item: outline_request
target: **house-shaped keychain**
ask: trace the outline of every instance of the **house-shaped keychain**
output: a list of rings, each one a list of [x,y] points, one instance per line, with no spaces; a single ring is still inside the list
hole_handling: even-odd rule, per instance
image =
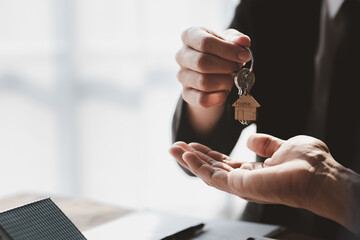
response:
[[[245,121],[256,121],[257,117],[257,108],[261,106],[260,105],[250,94],[244,94],[235,102],[231,105],[235,107],[235,118],[236,120]]]
[[[0,212],[0,240],[62,240],[66,239],[77,240],[87,240],[70,220],[50,198],[41,200],[3,212]]]

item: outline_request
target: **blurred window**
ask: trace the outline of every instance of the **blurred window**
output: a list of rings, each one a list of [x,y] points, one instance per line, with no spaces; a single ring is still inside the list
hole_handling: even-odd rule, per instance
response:
[[[0,197],[23,192],[30,192],[85,197],[133,208],[151,207],[191,213],[206,216],[219,213],[223,208],[218,204],[224,202],[224,194],[214,189],[207,188],[200,180],[186,176],[168,153],[171,142],[170,130],[171,118],[182,89],[176,78],[177,66],[174,59],[175,54],[182,44],[180,38],[181,32],[188,27],[201,24],[217,31],[226,29],[232,18],[238,0],[130,0],[0,0],[0,170]]]

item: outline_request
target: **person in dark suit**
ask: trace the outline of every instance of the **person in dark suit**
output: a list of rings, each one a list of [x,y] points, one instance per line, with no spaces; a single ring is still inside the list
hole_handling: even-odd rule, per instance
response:
[[[231,105],[238,99],[237,89],[233,83],[232,73],[238,70],[240,65],[248,61],[250,57],[244,47],[251,47],[255,61],[254,71],[256,76],[256,82],[251,91],[252,95],[262,105],[258,112],[257,131],[285,139],[298,135],[306,134],[317,138],[325,142],[331,150],[331,155],[344,167],[360,172],[360,130],[358,101],[357,82],[360,78],[359,64],[360,49],[359,45],[360,13],[359,0],[306,0],[302,1],[268,0],[241,0],[229,29],[220,34],[203,27],[191,27],[182,33],[183,46],[175,56],[180,67],[178,78],[183,86],[182,98],[180,98],[173,119],[173,141],[198,142],[229,156],[245,126],[234,120],[234,110]],[[357,239],[357,237],[336,223],[303,210],[279,205],[265,205],[249,203],[242,217],[245,220],[284,225],[291,231],[305,233],[325,239]],[[265,160],[258,156],[257,161]]]

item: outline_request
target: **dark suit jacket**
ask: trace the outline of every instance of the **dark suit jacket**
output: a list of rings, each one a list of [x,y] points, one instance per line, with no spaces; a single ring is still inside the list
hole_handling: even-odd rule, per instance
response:
[[[256,82],[251,92],[254,97],[262,106],[258,111],[257,131],[273,135],[283,139],[287,139],[296,135],[302,134],[315,135],[308,131],[312,122],[309,115],[312,98],[314,75],[314,58],[317,48],[319,33],[319,24],[321,0],[313,0],[292,1],[286,0],[242,0],[237,8],[231,27],[249,35],[252,41],[251,46],[255,61],[254,71],[256,76]],[[277,205],[269,205],[249,204],[244,214],[243,219],[247,220],[284,225],[291,231],[306,233],[326,239],[351,239],[355,237],[338,224],[303,210]],[[195,135],[188,121],[186,111],[186,104],[180,97],[173,119],[173,141],[200,142],[222,153],[230,154],[244,127],[239,122],[234,120],[234,109],[231,105],[235,102],[238,97],[236,87],[234,86],[226,102],[226,110],[212,133],[204,137]],[[346,238],[338,236],[341,232],[347,234]]]

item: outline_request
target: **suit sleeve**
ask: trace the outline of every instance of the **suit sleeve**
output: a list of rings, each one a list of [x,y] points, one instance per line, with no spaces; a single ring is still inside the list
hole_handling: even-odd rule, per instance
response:
[[[237,90],[235,86],[231,91],[225,105],[225,110],[221,117],[219,121],[211,132],[205,136],[200,136],[196,134],[190,123],[188,119],[187,108],[187,104],[181,97],[179,98],[172,122],[172,142],[183,141],[188,143],[193,142],[197,142],[205,145],[215,150],[228,155],[230,154],[239,137],[243,127],[238,121],[234,120],[234,110],[232,104],[236,101],[237,97]]]

